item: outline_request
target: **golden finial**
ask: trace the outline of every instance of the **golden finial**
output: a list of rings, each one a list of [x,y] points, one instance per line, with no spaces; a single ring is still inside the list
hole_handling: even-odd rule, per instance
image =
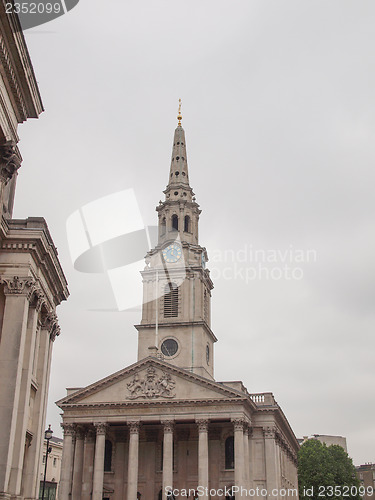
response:
[[[181,126],[182,115],[181,114],[181,99],[179,99],[179,106],[177,120],[178,118],[178,125]]]

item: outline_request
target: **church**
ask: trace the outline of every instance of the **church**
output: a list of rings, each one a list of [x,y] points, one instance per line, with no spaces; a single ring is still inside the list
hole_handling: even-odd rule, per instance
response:
[[[136,327],[138,334],[138,358],[135,363],[84,388],[67,389],[67,396],[56,403],[63,411],[64,442],[59,500],[121,500],[158,500],[170,498],[203,498],[251,496],[276,499],[297,497],[297,462],[298,442],[284,414],[271,393],[250,393],[241,381],[216,381],[214,377],[214,345],[217,340],[211,328],[210,302],[213,285],[207,266],[208,256],[206,248],[200,245],[198,228],[201,211],[189,182],[186,144],[180,107],[173,143],[172,157],[165,197],[156,208],[158,215],[158,243],[145,257],[146,266],[142,272],[143,286],[142,320]]]

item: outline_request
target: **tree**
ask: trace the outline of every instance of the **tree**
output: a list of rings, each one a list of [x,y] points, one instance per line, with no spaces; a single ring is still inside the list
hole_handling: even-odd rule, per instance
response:
[[[315,439],[310,439],[301,446],[298,456],[298,475],[300,499],[325,500],[360,500],[359,489],[360,483],[356,476],[356,471],[351,459],[342,447],[337,445],[332,445],[328,447],[323,443]]]

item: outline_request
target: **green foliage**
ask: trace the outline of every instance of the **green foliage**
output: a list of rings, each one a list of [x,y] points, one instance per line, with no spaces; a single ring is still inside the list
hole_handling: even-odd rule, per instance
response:
[[[355,469],[351,459],[342,447],[337,445],[332,445],[328,447],[323,443],[315,439],[310,439],[301,446],[298,456],[298,471],[299,491],[300,499],[325,500],[360,500],[358,489],[360,485],[359,481],[356,476]]]

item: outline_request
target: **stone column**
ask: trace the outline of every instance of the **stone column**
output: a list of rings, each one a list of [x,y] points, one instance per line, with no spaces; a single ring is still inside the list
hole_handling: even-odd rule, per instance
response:
[[[279,476],[280,472],[278,469],[278,458],[277,454],[278,452],[276,444],[276,428],[272,426],[264,427],[263,430],[265,441],[265,447],[266,477],[268,494],[268,498],[275,500],[279,497],[272,495],[272,490],[279,490]]]
[[[247,430],[248,438],[248,449],[249,461],[247,469],[248,469],[248,476],[249,480],[248,484],[249,488],[253,488],[254,474],[254,458],[253,454],[254,454],[252,437],[253,433],[253,429],[249,426]]]
[[[74,458],[74,464],[72,486],[72,500],[80,500],[81,498],[83,471],[84,445],[85,429],[77,425],[76,429],[76,438]]]
[[[167,420],[160,423],[164,426],[163,453],[163,465],[162,498],[166,500],[169,498],[166,493],[166,487],[173,487],[173,442],[174,420]]]
[[[124,431],[120,432],[120,431],[116,433],[115,449],[114,484],[114,500],[124,500],[124,469],[126,450],[126,435]]]
[[[40,481],[39,475],[40,471],[44,430],[44,426],[46,415],[50,371],[53,343],[60,330],[58,323],[56,314],[53,312],[48,313],[44,312],[41,315],[38,325],[38,341],[35,347],[36,351],[34,360],[35,364],[33,377],[35,378],[38,385],[38,390],[36,391],[32,416],[32,428],[33,438],[26,457],[24,472],[24,483],[23,490],[25,499],[35,499],[38,494]]]
[[[138,480],[138,466],[139,444],[139,434],[140,422],[138,421],[128,422],[130,435],[129,436],[128,468],[127,489],[127,500],[137,500]]]
[[[94,460],[93,485],[92,500],[102,500],[103,490],[104,468],[105,446],[105,440],[107,428],[107,423],[95,423],[96,433],[95,456]]]
[[[244,487],[248,489],[250,488],[249,479],[250,474],[249,463],[250,459],[249,454],[249,439],[248,426],[246,426],[244,430],[244,435],[243,433],[244,441],[244,476],[243,480],[244,484]]]
[[[74,449],[73,438],[75,433],[73,424],[64,424],[63,422],[62,426],[64,433],[63,450],[61,467],[60,486],[59,500],[70,500],[72,474],[73,459]]]
[[[22,435],[22,430],[17,428],[23,362],[24,356],[29,305],[29,295],[33,285],[33,280],[29,277],[4,277],[1,281],[4,286],[4,292],[6,296],[1,335],[0,352],[0,378],[2,386],[0,398],[0,490],[16,494],[20,493],[14,490],[9,491],[9,484],[12,466],[13,472],[17,474],[17,466],[19,451],[15,445],[16,437]]]
[[[201,420],[197,420],[199,436],[198,447],[198,485],[204,487],[205,489],[209,487],[209,467],[208,444],[208,420],[203,419]],[[207,500],[209,496],[205,494],[199,497],[203,500]]]
[[[244,486],[244,429],[245,421],[241,419],[233,419],[234,431],[234,441],[235,463],[235,485],[239,487]]]
[[[95,434],[93,430],[89,430],[85,436],[84,447],[83,470],[82,485],[82,489],[81,500],[91,500],[91,497],[93,485],[93,474],[94,462],[95,440]]]

